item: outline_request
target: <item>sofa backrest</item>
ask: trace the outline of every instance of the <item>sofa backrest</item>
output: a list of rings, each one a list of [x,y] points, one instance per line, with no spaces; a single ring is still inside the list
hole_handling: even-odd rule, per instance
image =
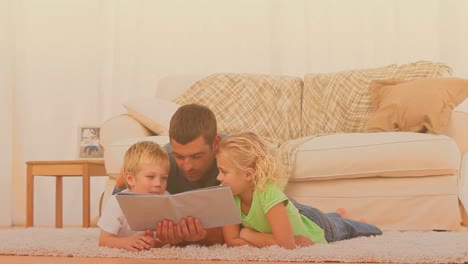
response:
[[[420,61],[418,62],[402,65],[393,65],[377,68],[345,71],[333,73],[312,73],[304,75],[304,81],[302,115],[302,129],[301,136],[331,133],[341,133],[364,132],[366,129],[366,125],[372,111],[370,91],[370,84],[373,79],[396,79],[407,80],[431,77],[445,77],[450,76],[452,71],[450,67],[442,63]]]
[[[180,96],[173,101],[179,104],[198,103],[211,107],[217,118],[219,132],[229,134],[247,131],[251,131],[265,137],[283,140],[299,137],[301,130],[301,105],[303,82],[301,78],[297,77],[254,74],[213,74],[197,82],[189,88]]]
[[[186,90],[199,80],[207,76],[205,75],[199,75],[191,74],[193,75],[185,74],[179,75],[169,75],[165,76],[158,80],[156,90],[156,97],[167,100],[173,100],[182,94]]]

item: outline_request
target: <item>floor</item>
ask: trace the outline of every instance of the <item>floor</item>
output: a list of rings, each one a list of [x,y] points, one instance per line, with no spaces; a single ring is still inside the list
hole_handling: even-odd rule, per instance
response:
[[[195,264],[206,264],[207,261],[166,260],[144,259],[109,258],[93,258],[71,257],[61,257],[39,256],[22,256],[0,255],[0,263],[17,264],[79,264],[83,263],[110,264],[174,264],[180,264],[184,263]],[[244,261],[209,261],[213,264],[229,263],[242,264],[291,264],[291,262],[266,262]],[[23,227],[0,227],[0,229],[25,228]],[[315,263],[318,264],[333,264],[333,262],[327,262],[325,263]],[[95,225],[95,221],[92,221],[92,225]],[[299,263],[298,261],[293,263]],[[366,264],[365,262],[360,264]]]
[[[107,258],[89,258],[67,257],[42,257],[20,256],[0,256],[0,263],[17,264],[63,264],[61,263],[70,264],[92,263],[101,264],[150,264],[179,264],[183,263],[196,264],[206,264],[208,261],[191,261],[169,260],[140,259]],[[225,263],[246,264],[290,264],[301,263],[299,262],[266,262],[244,261],[211,261],[208,263],[217,264]],[[314,263],[317,264],[331,264],[334,262],[327,262],[325,263]],[[345,264],[344,262],[339,264]],[[362,264],[367,264],[365,263],[359,263]]]
[[[198,261],[176,260],[166,260],[144,259],[109,258],[93,258],[71,257],[61,257],[39,256],[22,256],[0,255],[0,263],[17,264],[78,264],[85,263],[108,264],[158,264],[179,264],[183,263],[194,264],[206,264],[208,261]],[[301,262],[266,262],[244,261],[211,261],[208,263],[215,264],[227,263],[240,264],[298,264]],[[346,264],[350,263],[334,262],[326,262],[318,263],[313,264],[331,264],[335,263]],[[0,227],[0,229],[23,228],[25,227]],[[468,228],[465,227],[461,229],[468,232]],[[359,263],[362,264],[371,264],[369,263]]]

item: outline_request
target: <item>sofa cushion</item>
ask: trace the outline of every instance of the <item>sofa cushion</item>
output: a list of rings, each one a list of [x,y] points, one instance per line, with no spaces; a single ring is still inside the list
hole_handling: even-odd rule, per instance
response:
[[[137,120],[150,130],[157,134],[162,135],[167,135],[168,133],[170,120],[175,111],[177,110],[180,105],[170,101],[162,99],[156,98],[154,99],[142,99],[132,100],[127,102],[123,104],[127,110],[128,114]]]
[[[462,102],[468,95],[468,80],[453,78],[426,78],[411,81],[391,80],[374,80],[371,84],[371,93],[373,112],[368,122],[368,131],[372,132],[393,131],[402,131],[425,132],[439,133],[446,129],[451,116],[451,112],[454,107]]]
[[[348,133],[318,136],[302,144],[297,151],[295,161],[293,173],[289,180],[296,181],[369,177],[413,177],[439,175],[453,175],[459,170],[461,155],[455,141],[447,136],[407,132],[383,132],[379,133]]]
[[[345,208],[351,218],[362,219],[377,226],[383,230],[458,230],[460,226],[460,217],[457,193],[457,181],[458,175],[442,175],[429,177],[394,177],[390,178],[376,177],[353,179],[344,179],[302,182],[291,182],[286,186],[285,194],[300,203],[310,205],[319,209],[324,212],[334,212],[337,207]]]
[[[372,80],[379,79],[399,79],[408,80],[432,77],[442,77],[451,75],[451,70],[446,64],[421,61],[403,65],[391,65],[384,67],[368,69],[344,71],[335,73],[313,74],[305,74],[304,79],[303,106],[302,117],[302,136],[326,133],[357,132],[365,132],[368,120],[372,109],[370,91],[370,84]]]
[[[182,95],[175,99],[177,104],[199,103],[207,106],[215,113],[218,123],[218,129],[220,133],[232,134],[245,131],[251,131],[263,136],[282,140],[299,137],[301,129],[301,100],[303,83],[301,78],[296,77],[253,74],[214,74],[202,79],[185,91]]]

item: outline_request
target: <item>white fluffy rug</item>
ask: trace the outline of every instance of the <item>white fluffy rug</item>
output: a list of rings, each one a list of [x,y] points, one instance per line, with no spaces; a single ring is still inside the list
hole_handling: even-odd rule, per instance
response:
[[[68,228],[60,229],[35,227],[26,229],[20,229],[0,230],[0,255],[70,256],[83,257],[114,257],[137,258],[200,260],[270,261],[321,262],[378,262],[401,263],[468,263],[468,232],[385,232],[382,236],[374,237],[364,237],[322,245],[317,245],[291,250],[286,250],[275,246],[261,249],[246,247],[228,248],[222,245],[207,247],[192,246],[182,247],[168,247],[135,253],[122,250],[103,247],[97,247],[99,230],[95,228],[84,229],[80,228]]]

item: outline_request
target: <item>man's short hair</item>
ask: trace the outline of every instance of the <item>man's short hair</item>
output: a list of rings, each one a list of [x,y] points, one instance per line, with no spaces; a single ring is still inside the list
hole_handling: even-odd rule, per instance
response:
[[[170,141],[174,140],[181,144],[186,144],[201,136],[203,136],[206,143],[212,145],[217,134],[217,122],[214,113],[206,106],[199,104],[187,104],[179,107],[172,117],[170,122],[169,133]]]

